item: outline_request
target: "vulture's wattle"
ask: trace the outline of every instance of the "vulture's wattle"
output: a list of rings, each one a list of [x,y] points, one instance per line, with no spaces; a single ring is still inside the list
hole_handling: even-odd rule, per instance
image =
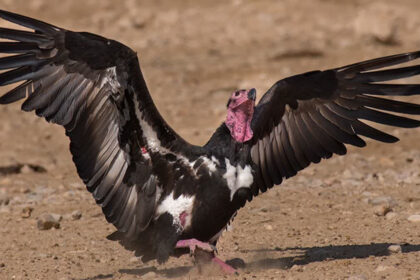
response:
[[[219,237],[239,208],[258,194],[294,175],[300,170],[334,154],[346,154],[346,144],[362,147],[367,145],[360,135],[384,142],[397,142],[397,138],[365,124],[363,120],[399,127],[419,127],[420,121],[387,112],[419,115],[420,105],[388,99],[382,96],[402,96],[420,94],[420,84],[390,84],[385,82],[420,74],[420,65],[388,69],[384,68],[417,59],[420,52],[393,55],[324,71],[315,71],[286,78],[275,83],[263,96],[255,107],[255,89],[235,91],[229,99],[226,120],[215,132],[206,145],[201,147],[190,144],[180,137],[163,119],[154,104],[142,75],[136,53],[121,43],[91,33],[70,31],[33,19],[5,11],[0,11],[1,18],[28,28],[33,31],[23,31],[0,28],[0,37],[8,40],[0,42],[0,52],[11,54],[0,59],[0,81],[0,85],[19,84],[0,98],[1,105],[24,99],[21,110],[32,111],[49,121],[63,126],[71,142],[70,148],[78,173],[107,218],[118,230],[108,238],[119,241],[126,249],[132,250],[145,261],[153,259],[164,262],[172,255],[185,249],[193,251],[197,248],[211,252],[213,260],[229,272],[233,271],[212,253]]]

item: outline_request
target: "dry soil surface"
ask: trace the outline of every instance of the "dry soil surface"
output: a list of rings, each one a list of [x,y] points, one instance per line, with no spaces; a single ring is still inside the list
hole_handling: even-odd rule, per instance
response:
[[[408,217],[420,213],[420,130],[386,129],[402,139],[399,143],[391,145],[370,141],[365,149],[350,148],[348,155],[331,159],[310,167],[296,176],[255,199],[239,212],[230,231],[225,232],[218,245],[220,257],[228,260],[239,258],[246,263],[237,276],[224,276],[210,266],[201,274],[193,267],[190,257],[172,258],[164,265],[153,263],[143,264],[117,244],[104,238],[115,229],[107,223],[77,175],[68,150],[69,143],[61,127],[51,125],[29,113],[20,112],[18,103],[0,109],[0,279],[163,279],[170,278],[191,279],[212,277],[216,279],[420,279],[420,222],[409,221]],[[151,93],[164,117],[180,134],[192,143],[203,144],[224,118],[227,98],[233,89],[256,87],[260,96],[276,81],[287,76],[315,69],[335,67],[373,57],[420,49],[420,2],[416,0],[385,1],[365,0],[258,1],[228,0],[84,1],[0,0],[1,8],[33,16],[69,29],[94,32],[121,41],[138,52]],[[37,219],[46,212],[62,215],[59,229],[38,230]],[[0,26],[9,28],[13,25],[1,21]],[[395,244],[394,253],[387,248]],[[420,97],[410,98],[420,103]]]

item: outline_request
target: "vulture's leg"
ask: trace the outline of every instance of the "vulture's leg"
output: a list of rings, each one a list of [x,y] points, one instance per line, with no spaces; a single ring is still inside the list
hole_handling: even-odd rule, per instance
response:
[[[189,239],[185,240],[179,240],[176,245],[176,248],[190,248],[190,255],[194,256],[195,262],[200,265],[200,264],[205,263],[211,262],[219,266],[224,272],[229,274],[233,274],[237,272],[234,268],[224,262],[216,256],[216,251],[217,253],[216,247],[208,243],[203,242],[196,239]]]

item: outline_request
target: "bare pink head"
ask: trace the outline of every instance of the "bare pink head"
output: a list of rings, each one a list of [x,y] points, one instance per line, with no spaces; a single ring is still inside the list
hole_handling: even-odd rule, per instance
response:
[[[225,123],[229,130],[231,135],[236,141],[241,143],[245,142],[249,140],[253,137],[253,132],[251,128],[251,123],[254,111],[255,102],[256,96],[256,89],[251,89],[249,90],[239,90],[234,92],[230,98],[227,105],[228,110],[226,119]]]

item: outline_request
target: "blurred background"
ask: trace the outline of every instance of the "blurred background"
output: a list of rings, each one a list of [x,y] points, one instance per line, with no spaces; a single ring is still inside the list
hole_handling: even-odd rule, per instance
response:
[[[146,0],[142,1],[78,0],[69,1],[23,0],[0,0],[0,8],[40,19],[70,30],[87,31],[120,41],[138,52],[142,69],[152,96],[163,116],[180,135],[195,144],[204,144],[215,129],[224,120],[227,99],[234,89],[255,87],[260,97],[275,81],[287,76],[312,70],[336,67],[371,58],[420,49],[420,0],[313,0],[307,1],[285,0]],[[310,279],[338,275],[340,279],[361,274],[366,280],[378,277],[419,277],[419,253],[411,247],[414,253],[385,259],[379,258],[388,243],[405,242],[413,245],[420,243],[419,226],[407,223],[405,217],[420,210],[418,189],[420,156],[417,151],[420,131],[390,130],[405,140],[393,146],[371,143],[366,150],[351,149],[351,155],[309,168],[299,177],[268,193],[240,212],[235,231],[226,233],[221,241],[223,257],[240,257],[252,265],[249,273],[255,277]],[[172,276],[193,277],[174,268],[191,265],[188,258],[172,261],[164,267],[168,273],[156,271],[138,263],[129,252],[103,238],[114,229],[107,224],[77,176],[68,149],[68,142],[62,128],[47,124],[44,120],[19,111],[19,103],[0,108],[0,184],[0,251],[6,257],[0,257],[0,279],[54,279],[102,279],[139,277],[152,271],[155,278]],[[372,214],[374,206],[366,202],[371,196],[389,197],[398,202],[392,206],[401,219],[384,222],[385,218]],[[36,227],[36,217],[45,212],[58,213],[64,217],[60,230],[41,232]],[[292,259],[303,252],[275,250],[276,248],[311,248],[303,253],[307,260],[304,266]],[[74,211],[82,211],[82,220],[75,222],[65,216]],[[353,245],[329,251],[320,244]],[[378,242],[384,246],[362,247],[372,242]],[[389,268],[376,272],[383,261]],[[0,27],[16,27],[0,20]]]

